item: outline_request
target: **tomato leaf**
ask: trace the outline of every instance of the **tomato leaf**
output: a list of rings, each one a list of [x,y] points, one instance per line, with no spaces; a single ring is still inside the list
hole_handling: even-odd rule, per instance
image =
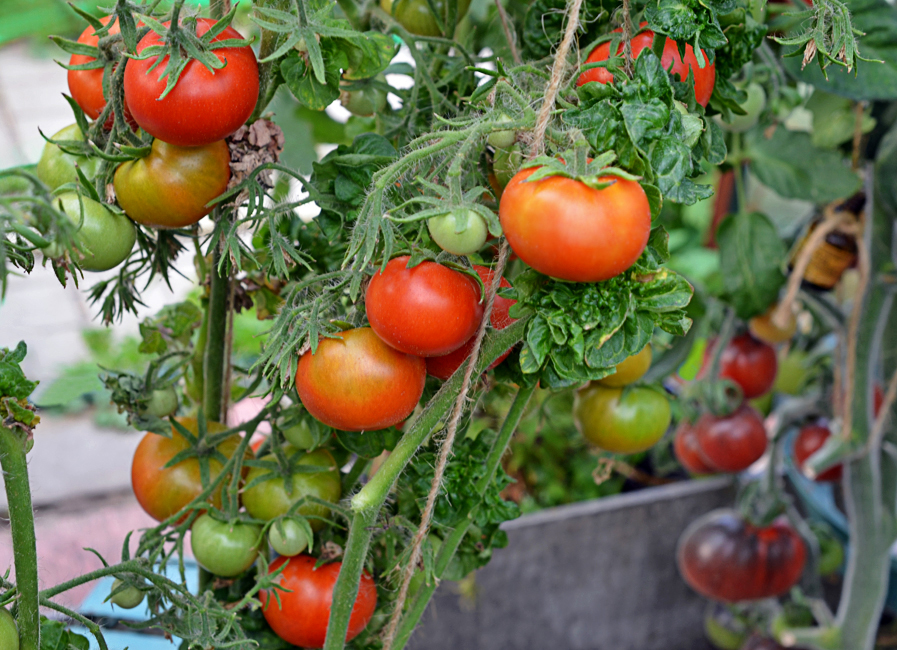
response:
[[[731,304],[740,318],[745,319],[761,314],[776,300],[779,290],[785,282],[785,277],[781,269],[782,260],[786,257],[786,249],[773,224],[764,214],[754,213],[731,215],[722,222],[716,238],[720,249],[720,266],[725,300]]]

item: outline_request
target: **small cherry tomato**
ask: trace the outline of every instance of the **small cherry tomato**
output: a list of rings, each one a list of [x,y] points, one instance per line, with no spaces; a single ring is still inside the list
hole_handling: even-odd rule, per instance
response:
[[[802,427],[794,443],[794,455],[797,467],[802,472],[806,460],[822,447],[831,434],[830,429],[823,424],[813,424]],[[835,482],[840,481],[843,475],[843,466],[839,464],[826,470],[817,476],[815,480],[823,482]]]
[[[274,551],[282,556],[292,557],[301,553],[313,545],[313,539],[309,538],[307,531],[293,518],[285,518],[275,522],[268,528],[268,539]]]
[[[165,388],[153,390],[146,404],[140,411],[141,415],[155,417],[163,418],[176,412],[178,407],[178,398],[176,390],[172,385]]]
[[[206,145],[223,139],[241,127],[251,115],[258,100],[259,76],[256,58],[250,46],[214,49],[210,52],[226,65],[212,72],[196,59],[190,60],[183,69],[176,85],[164,98],[159,99],[167,85],[167,77],[163,80],[169,57],[151,56],[145,59],[128,59],[124,76],[125,97],[134,119],[142,129],[164,142],[182,147]],[[162,44],[161,36],[151,31],[137,45],[138,55],[149,47]],[[196,35],[202,37],[216,22],[211,19],[199,17],[196,21]],[[243,38],[234,28],[228,27],[211,40],[216,41]]]
[[[258,525],[240,522],[221,522],[205,512],[195,520],[191,529],[191,548],[198,563],[212,574],[223,577],[234,577],[244,572],[254,563],[258,555],[262,529]]]
[[[112,604],[123,609],[133,609],[140,605],[144,599],[144,592],[134,586],[126,585],[119,579],[115,579],[112,586],[109,599]]]
[[[706,62],[704,68],[700,67],[697,58],[691,45],[686,45],[684,61],[680,56],[675,40],[666,39],[660,65],[684,82],[688,77],[690,71],[693,75],[696,102],[706,108],[712,94],[715,83],[715,64]],[[631,39],[631,50],[633,59],[637,58],[643,50],[652,48],[655,34],[651,31],[645,29]],[[588,82],[613,83],[612,73],[605,68],[593,68],[583,73],[577,81],[577,85],[581,86]],[[610,51],[610,41],[597,46],[587,58],[586,63],[595,63],[608,60]],[[619,43],[618,54],[622,53],[623,44]],[[643,22],[640,27],[644,28],[647,22]],[[613,30],[619,33],[621,29]]]
[[[532,268],[551,277],[576,282],[595,282],[609,279],[628,269],[640,256],[648,241],[651,225],[651,212],[646,194],[638,182],[612,177],[602,177],[598,180],[613,183],[602,189],[595,189],[577,180],[555,176],[531,182],[526,181],[537,168],[529,168],[520,171],[512,178],[502,193],[499,210],[501,225],[513,251]]]
[[[756,339],[747,333],[732,338],[722,353],[720,360],[719,377],[732,380],[741,387],[745,400],[761,396],[771,390],[775,382],[777,371],[777,358],[774,348],[768,344]],[[709,363],[713,351],[709,347],[704,365]]]
[[[716,510],[691,523],[679,540],[677,555],[680,574],[691,587],[706,597],[723,602],[733,602],[774,597],[787,592],[800,578],[806,559],[806,547],[799,534],[784,520],[778,520],[766,527],[755,527],[730,510]]]
[[[588,441],[606,451],[629,454],[647,450],[663,437],[671,421],[670,403],[664,394],[650,388],[638,387],[624,389],[607,387],[593,382],[585,388],[578,391],[574,403],[574,421],[578,430]]]
[[[316,560],[307,554],[290,558],[280,557],[270,564],[271,573],[284,566],[283,572],[274,581],[291,592],[278,591],[276,596],[266,590],[258,593],[265,619],[278,636],[289,643],[304,648],[322,648],[325,641],[330,615],[334,588],[341,566],[340,562],[329,563],[315,568]],[[360,634],[372,618],[377,602],[376,586],[370,574],[365,570],[362,574],[358,592],[350,617],[346,640],[350,641]]]
[[[763,421],[757,411],[747,404],[743,404],[732,414],[722,417],[707,412],[699,418],[695,425],[695,431],[702,460],[708,466],[724,472],[739,472],[746,469],[762,456],[767,447],[767,437]]]
[[[213,210],[207,204],[226,190],[230,176],[230,152],[224,139],[203,146],[180,147],[166,143],[157,138],[153,141],[151,153],[146,157],[122,163],[114,174],[114,186],[118,202],[129,217],[138,223],[155,228],[181,228],[194,224]]]
[[[701,455],[695,428],[690,422],[683,420],[676,429],[674,440],[674,452],[678,461],[690,474],[703,475],[716,473],[718,470],[707,463]]]
[[[329,426],[346,431],[376,430],[397,424],[408,417],[420,400],[426,379],[426,367],[423,359],[397,350],[383,342],[371,328],[359,328],[338,333],[336,338],[320,339],[316,353],[308,351],[299,360],[296,378],[297,389],[301,402],[311,415]]]
[[[444,250],[455,255],[469,255],[475,253],[484,245],[489,233],[484,219],[478,214],[471,210],[464,210],[458,215],[454,212],[429,218],[427,224],[430,235],[434,242]]]
[[[640,351],[617,364],[615,373],[597,381],[602,385],[613,387],[622,387],[634,383],[643,377],[647,372],[650,367],[652,359],[651,345],[647,345]]]
[[[465,274],[432,261],[425,261],[412,268],[407,267],[409,256],[401,256],[391,260],[383,271],[375,274],[368,285],[365,297],[365,306],[372,329],[383,341],[397,350],[421,357],[445,355],[459,348],[476,332],[483,314],[483,305],[478,284]]]

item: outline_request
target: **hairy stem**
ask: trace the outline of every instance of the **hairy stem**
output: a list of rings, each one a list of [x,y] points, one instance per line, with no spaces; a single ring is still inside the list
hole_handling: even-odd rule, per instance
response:
[[[13,430],[0,425],[0,465],[3,471],[5,488],[7,496],[18,596],[18,612],[17,621],[20,637],[20,650],[38,650],[40,646],[40,633],[38,575],[35,530],[24,440]]]
[[[203,406],[206,417],[215,421],[224,422],[222,411],[224,381],[227,315],[229,288],[229,277],[220,275],[220,268],[221,253],[220,248],[216,246],[213,256],[213,263],[209,268],[210,292],[206,315],[207,319],[207,335],[203,367]]]
[[[258,119],[273,98],[278,86],[277,79],[279,60],[271,60],[259,64],[259,78],[260,86],[257,104],[248,122],[252,122]],[[259,55],[258,59],[264,59],[271,55],[283,42],[290,35],[262,29]],[[287,12],[293,3],[289,0],[258,0],[257,4],[261,7],[267,7]]]

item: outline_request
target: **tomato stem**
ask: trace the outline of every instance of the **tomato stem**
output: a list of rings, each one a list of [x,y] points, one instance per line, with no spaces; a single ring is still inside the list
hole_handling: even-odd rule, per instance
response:
[[[203,368],[204,383],[203,406],[207,418],[214,421],[223,422],[225,417],[222,413],[224,380],[227,319],[228,300],[230,279],[228,275],[220,276],[221,248],[216,245],[213,255],[213,262],[209,270],[210,284],[210,292],[207,310],[207,335]],[[219,211],[218,218],[222,218]]]
[[[38,650],[40,646],[40,625],[37,558],[33,511],[27,465],[24,436],[4,426],[0,426],[0,462],[3,472],[8,505],[18,595],[17,604],[18,612],[17,621],[20,637],[20,650]]]

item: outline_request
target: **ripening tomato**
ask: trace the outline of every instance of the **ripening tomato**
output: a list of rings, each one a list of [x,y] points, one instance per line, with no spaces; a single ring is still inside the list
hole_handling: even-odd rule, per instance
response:
[[[605,386],[616,387],[622,387],[634,383],[643,377],[647,372],[650,367],[652,360],[652,353],[651,346],[647,345],[639,352],[625,359],[615,366],[615,373],[599,380],[597,382]]]
[[[459,23],[466,13],[472,0],[380,0],[380,5],[383,10],[394,17],[406,30],[415,35],[435,37],[443,35],[431,9],[431,5],[438,12],[443,25],[447,25],[450,16],[449,11],[453,6],[455,13],[455,23]]]
[[[701,455],[695,428],[690,422],[682,420],[676,430],[674,440],[674,453],[680,464],[691,474],[703,475],[716,473],[718,470],[707,463]]]
[[[445,355],[459,348],[477,331],[484,309],[478,284],[467,275],[432,261],[425,261],[412,268],[406,268],[410,256],[401,256],[391,260],[384,270],[375,274],[368,285],[365,297],[365,306],[372,329],[383,341],[397,350],[422,357]]]
[[[36,176],[53,191],[65,183],[74,183],[78,181],[76,166],[90,179],[95,177],[100,160],[99,158],[76,155],[66,153],[56,145],[46,141],[36,169]],[[84,137],[77,124],[72,124],[55,133],[51,138],[58,141],[71,140],[83,141]]]
[[[637,182],[605,176],[599,180],[613,183],[603,189],[594,189],[577,180],[555,176],[532,182],[526,181],[536,168],[528,168],[517,173],[503,190],[499,210],[500,222],[512,249],[521,259],[537,271],[555,278],[576,282],[595,282],[609,279],[625,271],[639,258],[647,243],[651,226],[651,211],[645,192]]]
[[[705,107],[708,105],[715,83],[715,64],[706,62],[704,68],[700,67],[697,58],[691,45],[686,45],[684,61],[680,56],[675,40],[667,39],[660,62],[663,68],[678,76],[680,81],[686,81],[690,71],[694,77],[696,102]],[[576,82],[578,87],[590,82],[598,82],[604,84],[613,83],[613,74],[605,68],[593,68],[583,73]],[[651,49],[655,34],[650,30],[645,29],[631,39],[632,58],[636,59],[644,49]],[[585,63],[595,63],[605,61],[609,58],[610,42],[606,42],[597,46],[590,54]],[[624,50],[621,42],[617,50],[618,56]],[[648,22],[642,22],[641,27],[645,27]],[[622,29],[618,29],[614,32],[620,33]]]
[[[703,414],[694,425],[700,455],[706,466],[725,472],[739,472],[746,469],[761,457],[767,448],[767,436],[762,418],[755,409],[747,404],[742,404],[736,411],[727,416],[716,416],[710,413]]]
[[[297,464],[291,477],[292,492],[287,492],[284,478],[262,467],[252,467],[246,478],[247,487],[243,493],[243,504],[252,517],[266,521],[285,515],[296,502],[311,497],[330,503],[337,503],[341,496],[341,482],[339,468],[332,454],[325,448],[306,453],[286,447],[285,452]],[[309,500],[298,508],[296,513],[310,518],[309,522],[313,529],[320,530],[324,523],[321,519],[330,516],[330,509],[323,504]],[[275,456],[271,453],[260,460],[275,462]],[[270,478],[254,485],[254,481],[266,475]]]
[[[115,214],[104,205],[89,198],[81,196],[74,192],[66,192],[54,198],[54,203],[75,223],[81,224],[74,240],[81,251],[75,253],[78,257],[77,262],[81,269],[87,271],[106,271],[119,265],[128,257],[136,241],[136,231],[132,222],[125,215]],[[81,221],[83,207],[83,217]]]
[[[719,377],[731,380],[741,387],[745,399],[753,399],[770,391],[775,383],[778,367],[775,349],[770,345],[753,337],[749,332],[732,338],[722,353],[720,360]],[[713,351],[712,346],[708,346],[704,361],[703,372],[709,364]]]
[[[103,91],[103,83],[104,67],[86,70],[69,70],[67,74],[68,85],[71,96],[88,117],[93,120],[97,119],[102,112],[106,105],[107,101]],[[98,46],[99,40],[92,26],[88,26],[79,37],[77,42],[85,45]],[[82,54],[73,54],[68,62],[70,66],[82,65],[96,61],[94,57]],[[121,33],[117,18],[108,32],[110,36]],[[129,123],[133,123],[126,98],[124,104],[125,118]],[[100,21],[104,26],[111,20],[111,16],[100,17]],[[108,129],[112,127],[113,116],[111,115],[104,126]]]
[[[191,528],[191,549],[196,560],[201,566],[216,576],[227,577],[234,577],[242,573],[252,566],[258,556],[262,532],[261,526],[243,522],[225,522],[215,519],[207,513],[203,513],[194,522]]]
[[[426,358],[427,374],[445,381],[454,373],[469,356],[473,349],[475,335],[461,347],[447,355]],[[490,323],[494,329],[503,329],[517,320],[509,317],[509,309],[518,301],[496,295],[490,317]],[[492,269],[474,264],[474,269],[480,277],[487,290],[491,285],[494,275]],[[489,366],[486,371],[493,369],[503,362],[511,352],[510,348]],[[511,283],[502,276],[499,288],[511,288]]]
[[[823,424],[812,424],[803,427],[795,440],[794,447],[794,454],[796,465],[802,473],[805,461],[822,447],[831,434],[830,429]],[[843,475],[843,466],[839,464],[824,471],[815,478],[816,481],[829,482],[840,481]]]
[[[278,591],[276,596],[266,590],[258,593],[265,619],[277,635],[286,642],[304,648],[323,648],[329,621],[334,588],[341,566],[341,562],[334,562],[315,568],[316,559],[308,555],[300,555],[292,558],[282,557],[271,563],[270,569],[272,573],[285,564],[283,571],[274,581],[291,592]],[[377,602],[376,586],[370,574],[365,570],[362,574],[358,592],[350,617],[346,640],[350,641],[360,634],[372,618]]]
[[[799,534],[784,520],[778,520],[766,527],[757,527],[747,522],[731,510],[716,510],[690,524],[679,540],[677,557],[680,574],[691,587],[706,597],[725,602],[733,602],[773,597],[786,593],[800,578],[806,559],[806,547]]]
[[[155,228],[180,228],[194,224],[213,210],[207,204],[226,190],[230,176],[230,151],[224,140],[196,147],[181,147],[169,144],[157,138],[153,142],[149,156],[120,164],[114,175],[114,186],[118,202],[129,217],[138,223]]]
[[[346,431],[376,430],[395,425],[408,417],[420,400],[426,379],[425,361],[419,357],[403,353],[384,343],[371,328],[359,328],[338,333],[336,338],[321,339],[315,354],[308,350],[299,360],[296,378],[296,385],[301,402],[312,416],[329,426]]]
[[[166,464],[179,453],[189,448],[190,444],[172,425],[172,437],[168,438],[151,432],[146,434],[136,449],[131,470],[132,485],[136,498],[145,511],[157,520],[162,521],[172,516],[203,492],[199,460],[194,457],[183,460],[171,467],[165,468]],[[240,436],[234,435],[220,443],[217,448],[226,458],[232,456],[240,443]],[[221,472],[222,464],[213,457],[208,460],[210,480],[214,480]],[[181,417],[176,420],[188,430],[195,434],[198,430],[198,421],[194,418]],[[215,434],[226,430],[227,426],[214,422],[206,422],[208,434]],[[220,508],[221,498],[220,489],[213,495],[212,503]]]
[[[134,119],[140,127],[155,137],[168,143],[180,146],[199,146],[222,140],[242,126],[251,115],[258,100],[259,84],[258,65],[251,46],[212,49],[212,54],[227,65],[211,73],[199,60],[190,60],[183,69],[176,85],[163,99],[159,99],[166,87],[167,79],[161,79],[168,62],[166,55],[157,66],[157,55],[143,60],[129,59],[124,73],[124,87],[125,97]],[[160,36],[150,31],[137,45],[138,54],[148,47],[162,44]],[[198,18],[196,22],[196,34],[201,37],[215,24],[214,19]],[[217,41],[243,38],[234,28],[228,27],[212,40]]]
[[[671,411],[669,401],[664,394],[651,388],[637,387],[625,389],[608,387],[594,382],[577,392],[574,403],[574,421],[577,428],[588,441],[606,451],[629,454],[647,450],[663,437],[671,421]]]

